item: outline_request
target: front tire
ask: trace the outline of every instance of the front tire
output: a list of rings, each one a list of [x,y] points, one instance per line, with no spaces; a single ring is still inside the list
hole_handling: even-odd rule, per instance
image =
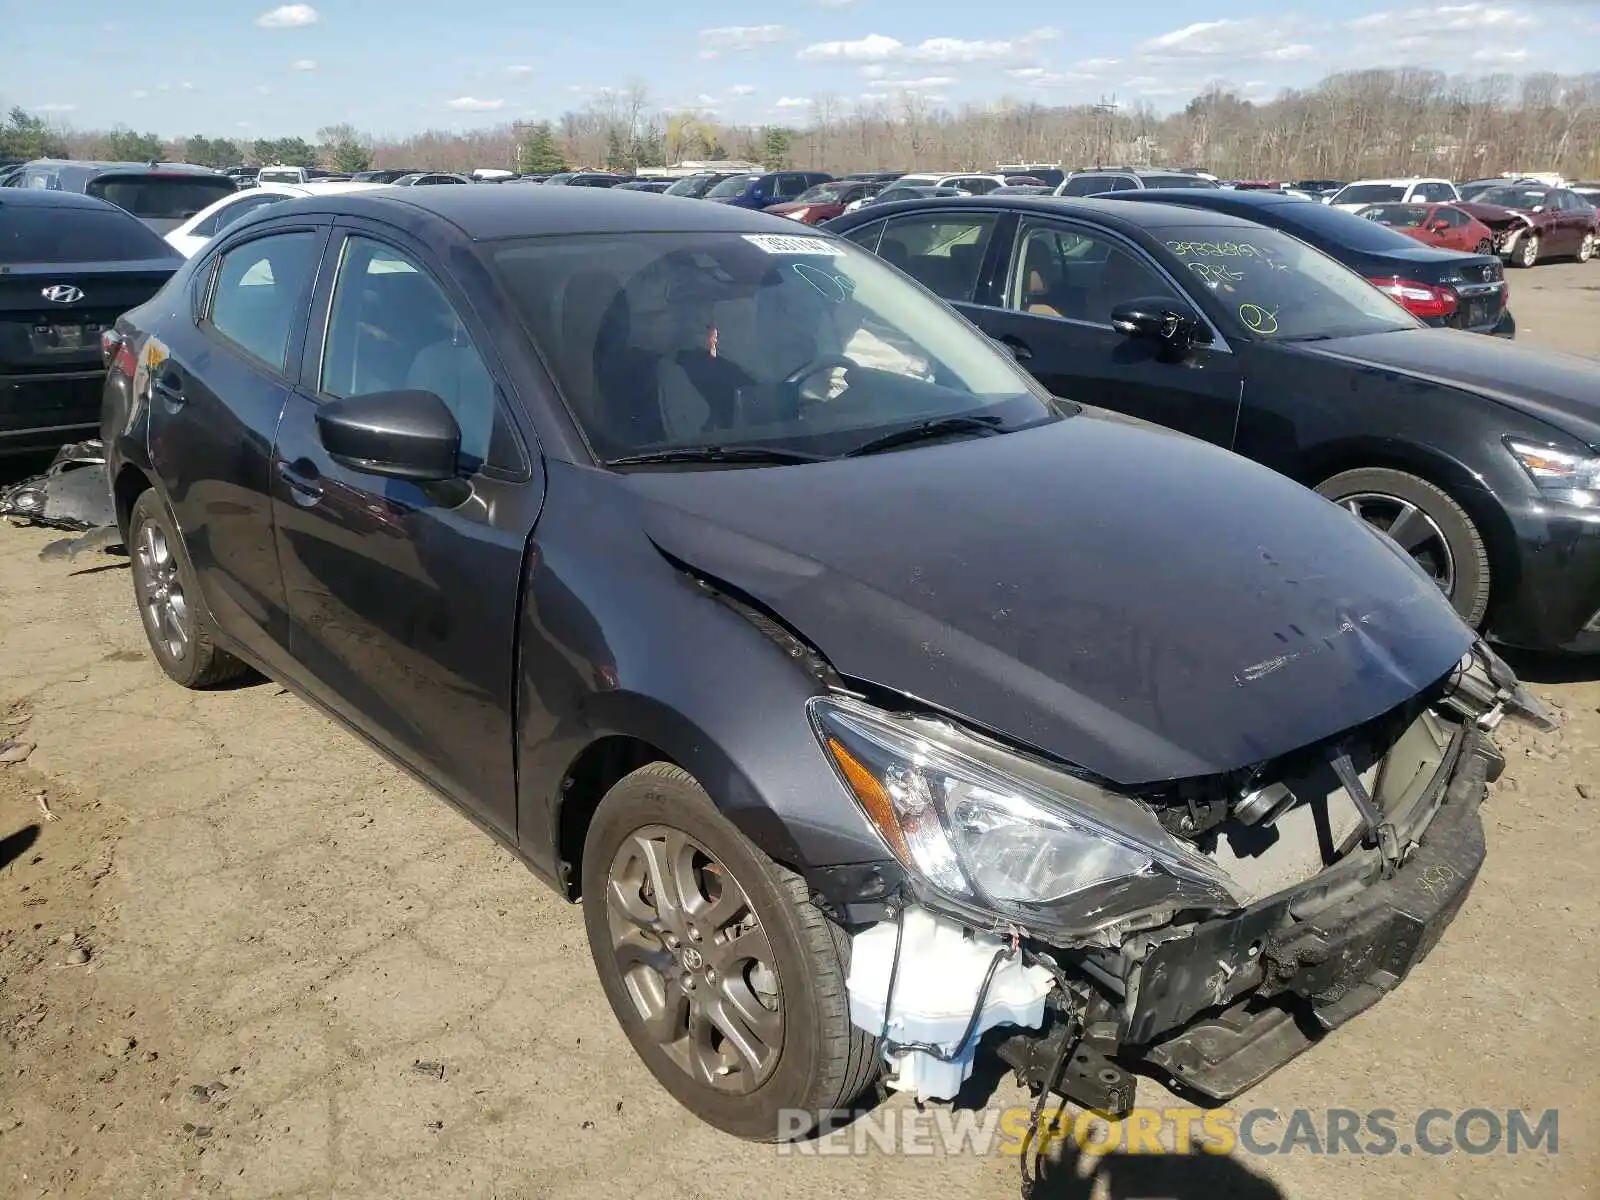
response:
[[[1574,257],[1577,262],[1586,263],[1593,258],[1596,248],[1596,236],[1593,232],[1585,234]]]
[[[585,926],[600,982],[625,1034],[658,1082],[696,1116],[723,1131],[754,1142],[808,1137],[830,1113],[850,1106],[880,1070],[876,1039],[850,1023],[846,986],[849,938],[812,903],[804,880],[761,854],[719,811],[691,775],[670,764],[654,762],[617,782],[596,810],[584,847],[582,871]]]
[[[1396,541],[1434,579],[1463,620],[1470,626],[1478,627],[1488,611],[1491,576],[1486,546],[1478,529],[1465,510],[1444,490],[1414,475],[1388,468],[1363,468],[1340,473],[1318,485],[1315,489]]]
[[[1536,235],[1531,235],[1518,242],[1511,256],[1512,265],[1521,268],[1532,268],[1538,261],[1540,246],[1540,238]]]
[[[1482,239],[1476,246],[1474,252],[1480,255],[1492,255],[1494,252],[1494,247],[1491,239]]]
[[[153,488],[142,492],[131,510],[127,540],[136,599],[152,654],[169,678],[189,689],[203,689],[237,677],[248,671],[246,665],[216,645],[201,610],[198,583],[181,538]]]

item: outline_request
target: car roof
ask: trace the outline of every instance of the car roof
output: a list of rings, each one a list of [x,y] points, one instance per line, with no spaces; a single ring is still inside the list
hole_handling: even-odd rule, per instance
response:
[[[1378,185],[1401,186],[1424,182],[1449,183],[1450,181],[1442,177],[1432,176],[1410,176],[1408,177],[1372,178],[1353,180],[1343,186],[1348,187],[1362,185]]]
[[[1046,196],[991,195],[941,202],[940,211],[978,208],[1040,213],[1062,216],[1090,216],[1099,223],[1124,230],[1206,226],[1234,228],[1253,224],[1246,219],[1227,214],[1154,203],[1128,204],[1121,200],[1103,200]],[[902,201],[860,210],[850,218],[870,212],[873,219],[880,219],[903,208],[908,211],[919,205],[919,201]],[[1174,189],[1171,194],[1187,196],[1192,189]],[[1288,199],[1288,203],[1303,205],[1307,202]]]
[[[564,187],[513,189],[491,187],[399,188],[378,187],[289,201],[276,212],[287,213],[303,209],[408,222],[425,213],[453,224],[472,240],[484,241],[533,236],[647,232],[794,232],[794,222],[740,208],[679,197],[657,196],[639,192]]]
[[[33,188],[0,188],[0,207],[51,207],[125,211],[101,199],[81,193]]]

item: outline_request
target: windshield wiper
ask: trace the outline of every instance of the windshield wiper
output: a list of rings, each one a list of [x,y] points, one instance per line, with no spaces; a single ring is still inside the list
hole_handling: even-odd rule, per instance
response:
[[[845,452],[841,457],[852,457],[868,455],[902,446],[964,432],[970,432],[988,435],[1004,432],[1000,427],[1002,419],[993,415],[964,414],[933,419],[911,427],[894,431],[872,439]]]
[[[605,460],[603,464],[608,467],[632,465],[721,462],[732,463],[804,463],[830,461],[831,456],[773,447],[753,446],[693,446],[635,453]]]

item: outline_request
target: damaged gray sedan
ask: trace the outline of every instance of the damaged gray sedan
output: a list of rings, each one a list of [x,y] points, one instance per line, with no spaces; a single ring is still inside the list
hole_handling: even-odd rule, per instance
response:
[[[1464,903],[1485,854],[1479,804],[1502,763],[1489,737],[1503,717],[1547,718],[1400,547],[1317,494],[1210,444],[1049,396],[1001,350],[905,276],[847,242],[731,207],[592,190],[433,188],[292,200],[212,242],[158,298],[118,321],[107,463],[151,652],[176,682],[204,687],[253,667],[283,681],[434,786],[583,908],[603,992],[655,1078],[692,1111],[730,1134],[768,1140],[809,1134],[881,1077],[925,1099],[953,1097],[981,1053],[999,1052],[1034,1086],[1113,1113],[1132,1104],[1134,1072],[1151,1070],[1209,1097],[1234,1096],[1401,983]]]

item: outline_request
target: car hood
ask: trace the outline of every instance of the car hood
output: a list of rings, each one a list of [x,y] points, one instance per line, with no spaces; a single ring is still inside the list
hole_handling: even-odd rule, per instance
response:
[[[1509,208],[1504,206],[1470,202],[1463,202],[1454,206],[1493,228],[1519,221],[1529,224],[1534,224],[1549,218],[1551,214],[1546,212],[1535,213],[1530,210]]]
[[[1391,370],[1419,380],[1441,383],[1476,393],[1548,423],[1600,450],[1600,365],[1587,358],[1457,330],[1431,328],[1343,338],[1326,342],[1291,345],[1295,352]]]
[[[758,601],[816,645],[842,675],[902,694],[1124,786],[1216,774],[1267,760],[1370,720],[1445,676],[1472,643],[1472,636],[1434,586],[1400,553],[1342,510],[1274,472],[1200,441],[1090,409],[1085,414],[1037,429],[826,463],[746,469],[635,472],[622,482],[643,504],[643,529],[661,551],[709,581]]]

